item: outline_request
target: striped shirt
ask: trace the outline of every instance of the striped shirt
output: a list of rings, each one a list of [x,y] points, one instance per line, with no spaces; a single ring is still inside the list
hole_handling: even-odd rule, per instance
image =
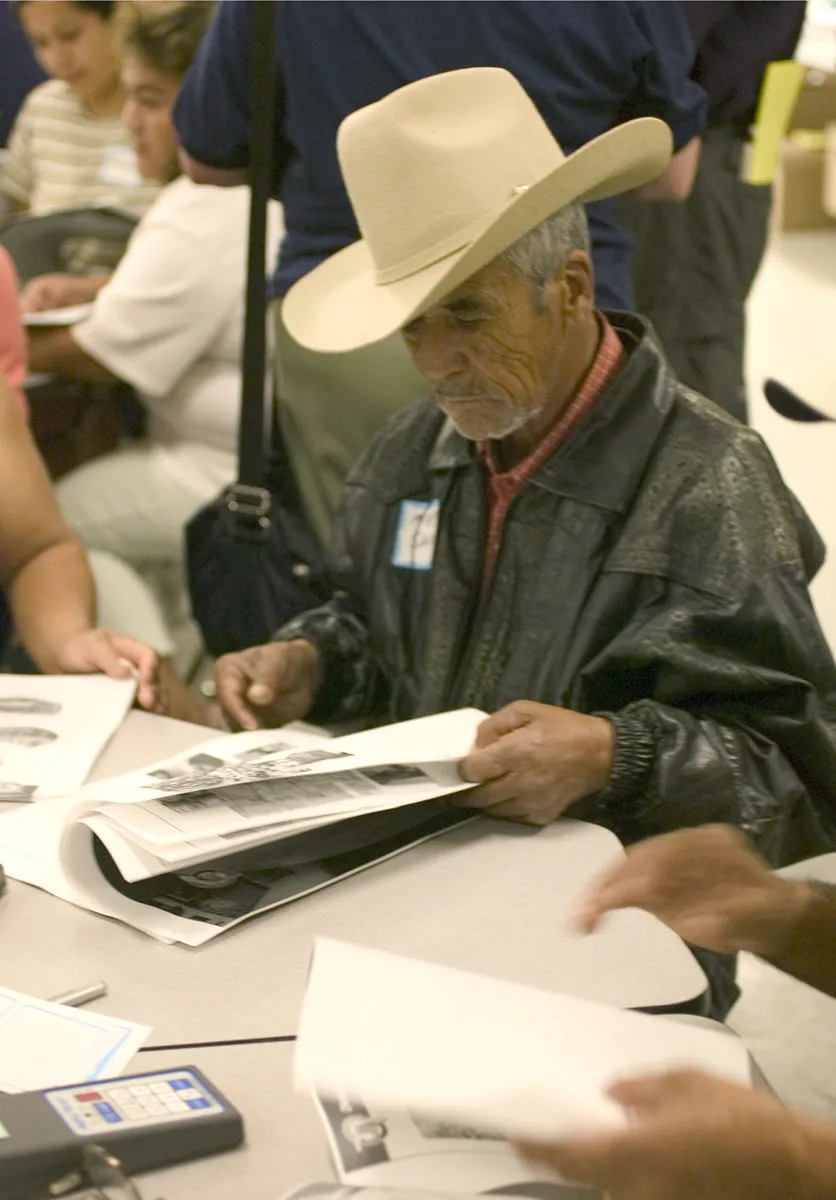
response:
[[[49,80],[33,90],[24,102],[13,128],[8,148],[0,168],[0,192],[10,197],[21,208],[36,216],[58,211],[95,206],[110,206],[140,216],[148,209],[159,191],[158,185],[144,182],[139,174],[134,153],[119,115],[100,117],[92,115],[68,85],[60,80]],[[113,266],[113,262],[89,262],[76,265],[76,269]]]
[[[555,452],[583,416],[589,411],[621,366],[624,356],[622,344],[617,334],[605,316],[599,312],[598,318],[602,334],[596,356],[588,373],[577,393],[542,442],[530,455],[508,471],[500,471],[491,442],[478,443],[478,451],[487,474],[490,502],[490,508],[486,549],[483,566],[483,588],[487,587],[492,577],[499,553],[506,518],[511,504],[523,487]]]

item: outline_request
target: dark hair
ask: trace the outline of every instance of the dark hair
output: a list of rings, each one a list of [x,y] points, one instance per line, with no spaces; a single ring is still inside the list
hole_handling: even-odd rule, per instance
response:
[[[185,75],[194,58],[201,41],[209,25],[214,7],[212,0],[188,0],[188,2],[159,13],[137,13],[125,36],[124,49],[140,57],[146,65],[156,70],[181,78]]]
[[[67,0],[76,8],[95,13],[103,20],[109,21],[114,16],[117,7],[116,0]],[[34,0],[15,0],[15,8],[18,13],[25,3],[30,3]]]

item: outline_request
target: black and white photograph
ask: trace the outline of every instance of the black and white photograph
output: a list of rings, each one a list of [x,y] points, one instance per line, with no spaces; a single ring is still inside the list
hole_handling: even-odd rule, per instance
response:
[[[461,823],[466,817],[459,811],[428,802],[405,810],[377,813],[314,832],[316,836],[302,834],[266,847],[260,847],[202,865],[199,869],[157,876],[138,883],[125,883],[101,842],[96,845],[96,855],[103,873],[114,888],[132,899],[181,918],[222,928],[242,919],[290,901],[351,874],[410,845]]]
[[[130,708],[136,688],[134,679],[118,680],[103,676],[27,676],[10,674],[0,676],[0,783],[5,785],[0,800],[33,801],[39,798],[70,794],[83,785],[92,766]]]
[[[5,802],[11,802],[30,801],[35,791],[35,784],[23,784],[8,780],[0,780],[0,803]]]
[[[355,1098],[336,1099],[320,1096],[315,1101],[325,1126],[337,1175],[342,1183],[364,1189],[356,1200],[391,1189],[391,1196],[421,1192],[437,1194],[512,1195],[533,1200],[604,1200],[592,1190],[557,1183],[539,1171],[538,1167],[522,1161],[498,1132],[430,1116],[382,1111]]]
[[[10,745],[25,748],[38,748],[53,742],[57,741],[59,735],[51,730],[33,726],[4,726],[0,723],[0,742]]]
[[[16,696],[0,696],[0,714],[11,714],[51,716],[59,714],[63,707],[59,702],[36,697]]]
[[[148,772],[149,777],[165,782],[172,781],[178,781],[204,775],[211,771],[226,765],[225,760],[204,752],[194,754],[186,759],[173,762],[165,767],[157,768]]]
[[[252,762],[238,762],[217,758],[207,753],[194,755],[191,759],[173,762],[147,772],[145,788],[157,792],[179,794],[187,792],[191,779],[200,779],[200,786],[207,788],[238,788],[255,781],[269,781],[306,774],[307,769],[322,761],[341,758],[351,759],[345,752],[316,748],[298,751],[277,762],[264,762],[264,755]]]

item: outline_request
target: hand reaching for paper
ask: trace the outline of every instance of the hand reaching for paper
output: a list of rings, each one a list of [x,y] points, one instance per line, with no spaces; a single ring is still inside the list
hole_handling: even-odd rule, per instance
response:
[[[790,1112],[769,1093],[752,1090],[691,1070],[621,1082],[609,1094],[627,1109],[632,1119],[631,1126],[618,1132],[546,1145],[521,1145],[520,1150],[527,1158],[550,1165],[566,1179],[600,1188],[613,1200],[787,1200],[791,1197],[820,1200],[832,1195],[834,1134],[831,1126]]]
[[[491,816],[543,826],[555,821],[571,804],[602,789],[607,781],[612,764],[613,730],[609,721],[541,703],[518,701],[507,706],[481,724],[478,730],[475,745],[462,765],[462,777],[480,785],[454,802],[483,809]]]
[[[322,665],[318,650],[309,641],[296,641],[269,643],[224,656],[216,664],[215,677],[219,702],[234,729],[253,730],[260,728],[273,728],[304,717],[311,707],[322,680]]]
[[[80,674],[101,672],[113,678],[127,678],[134,669],[137,674],[137,700],[144,709],[155,710],[158,698],[158,655],[150,647],[127,636],[103,629],[89,629],[69,637],[57,650],[57,667],[62,672]]]
[[[577,922],[583,932],[593,932],[606,912],[631,906],[645,909],[666,923],[687,942],[719,952],[735,953],[743,949],[764,956],[777,952],[807,901],[807,887],[775,875],[739,830],[722,824],[670,833],[629,847],[625,858],[598,882],[578,913]]]

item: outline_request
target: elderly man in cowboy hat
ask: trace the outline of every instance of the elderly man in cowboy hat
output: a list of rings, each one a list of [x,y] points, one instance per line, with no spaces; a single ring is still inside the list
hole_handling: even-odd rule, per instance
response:
[[[565,158],[518,81],[501,69],[479,67],[414,82],[346,119],[339,133],[339,157],[364,238],[315,268],[287,294],[284,317],[297,340],[326,353],[359,346],[400,328],[431,395],[391,420],[349,478],[331,547],[336,587],[331,601],[279,629],[274,642],[219,660],[219,697],[233,722],[248,729],[301,717],[401,719],[471,704],[492,712],[462,770],[479,785],[464,801],[496,816],[545,825],[567,811],[610,825],[625,841],[681,826],[719,820],[745,827],[774,862],[831,847],[836,833],[836,744],[832,732],[836,671],[810,603],[789,494],[760,438],[676,381],[648,324],[639,318],[596,312],[583,202],[635,187],[662,171],[671,150],[667,127],[650,117],[619,126]]]

